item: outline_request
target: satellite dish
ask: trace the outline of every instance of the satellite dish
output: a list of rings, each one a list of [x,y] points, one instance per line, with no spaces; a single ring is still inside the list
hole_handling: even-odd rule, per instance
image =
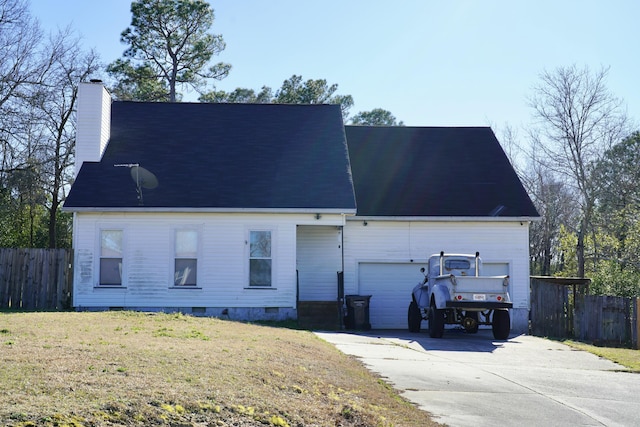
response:
[[[139,205],[144,206],[142,188],[151,189],[155,189],[158,185],[158,181],[155,175],[149,171],[142,167],[140,167],[138,163],[126,163],[124,164],[114,164],[114,167],[126,167],[130,168],[130,173],[132,178],[136,185],[136,190],[138,195]]]
[[[156,177],[153,173],[146,169],[140,166],[136,165],[131,167],[130,170],[131,176],[132,178],[139,188],[152,189],[156,188],[158,185],[158,181]]]

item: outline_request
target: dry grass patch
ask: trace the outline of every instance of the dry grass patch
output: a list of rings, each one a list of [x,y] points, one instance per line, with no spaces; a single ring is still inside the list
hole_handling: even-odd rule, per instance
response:
[[[640,351],[626,348],[606,347],[602,347],[571,340],[565,340],[562,342],[574,348],[589,352],[598,356],[612,361],[624,366],[630,370],[630,371],[640,373]]]
[[[392,389],[369,373],[358,361],[343,354],[310,332],[174,314],[148,314],[128,312],[106,312],[102,313],[0,313],[0,403],[0,421],[2,425],[98,426],[159,425],[182,426],[413,426],[435,425],[426,414],[397,396]]]

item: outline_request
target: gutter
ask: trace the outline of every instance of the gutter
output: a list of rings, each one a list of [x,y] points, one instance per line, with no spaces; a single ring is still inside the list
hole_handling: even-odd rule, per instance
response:
[[[328,214],[343,215],[347,217],[357,214],[355,209],[330,209],[306,208],[302,209],[298,208],[217,208],[213,207],[207,208],[179,207],[67,207],[63,206],[62,211],[66,212],[111,213],[116,212],[139,213],[159,212],[164,213],[266,213],[305,214]]]
[[[441,222],[529,222],[540,221],[542,217],[532,217],[526,216],[516,217],[512,217],[470,216],[360,216],[356,215],[347,217],[347,221],[385,221],[408,222],[420,221]]]

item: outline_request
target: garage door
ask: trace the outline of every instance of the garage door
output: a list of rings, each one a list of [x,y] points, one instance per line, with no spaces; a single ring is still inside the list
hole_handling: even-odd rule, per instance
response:
[[[411,300],[411,292],[414,286],[422,280],[423,276],[419,270],[422,265],[413,263],[359,263],[359,295],[372,295],[370,302],[370,322],[373,329],[407,329],[407,314],[408,306]]]
[[[482,271],[483,275],[489,276],[498,275],[509,275],[509,263],[502,263],[492,262],[494,263],[483,262]]]

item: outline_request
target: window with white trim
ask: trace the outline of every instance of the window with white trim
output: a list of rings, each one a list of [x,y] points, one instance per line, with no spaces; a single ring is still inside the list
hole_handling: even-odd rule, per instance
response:
[[[197,286],[197,270],[198,248],[198,231],[193,229],[179,229],[175,231],[175,251],[174,286]]]
[[[104,229],[100,233],[100,242],[101,240],[100,250],[99,284],[106,286],[117,286],[122,285],[123,257],[123,230]]]
[[[272,286],[272,236],[271,231],[250,231],[249,254],[249,285],[252,287],[268,287]]]

